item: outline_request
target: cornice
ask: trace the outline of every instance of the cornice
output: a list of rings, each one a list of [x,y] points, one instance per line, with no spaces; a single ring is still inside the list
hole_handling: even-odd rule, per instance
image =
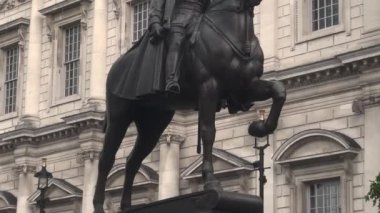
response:
[[[84,112],[72,116],[68,116],[63,118],[64,122],[59,123],[35,129],[31,128],[17,129],[0,135],[0,153],[9,152],[15,150],[16,147],[20,145],[27,144],[38,145],[43,143],[47,143],[58,140],[66,138],[74,137],[79,135],[81,131],[88,129],[92,129],[101,130],[103,126],[104,112]]]
[[[25,18],[20,18],[13,20],[1,25],[0,26],[0,34],[8,33],[8,32],[12,30],[16,30],[21,28],[29,26],[30,22],[30,20]]]
[[[76,7],[83,3],[89,3],[93,1],[91,0],[65,0],[47,7],[40,10],[39,11],[43,16],[53,15],[67,9]]]
[[[349,77],[354,77],[360,75],[364,71],[373,68],[380,67],[380,45],[360,50],[351,52],[337,56],[331,59],[326,60],[310,64],[279,71],[273,71],[264,74],[263,79],[268,79],[266,80],[275,79],[279,80],[285,85],[287,89],[296,89],[328,82],[339,79],[345,79]]]
[[[380,105],[380,95],[371,95],[369,96],[354,100],[353,103],[352,108],[353,112],[360,114],[364,113],[365,112],[365,108],[370,108],[368,107],[376,106]]]

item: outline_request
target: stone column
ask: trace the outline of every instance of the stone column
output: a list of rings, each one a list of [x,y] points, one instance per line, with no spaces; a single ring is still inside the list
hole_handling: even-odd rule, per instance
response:
[[[103,133],[101,133],[101,130],[95,129],[88,129],[82,131],[79,136],[79,141],[81,150],[78,154],[78,162],[83,164],[84,170],[84,180],[82,200],[82,212],[93,212],[93,204],[92,202],[95,190],[96,183],[98,174],[98,170],[99,156],[102,148],[103,140]]]
[[[91,68],[90,70],[91,74],[90,78],[89,103],[103,103],[105,99],[105,90],[106,68],[106,61],[107,39],[107,0],[94,0],[93,23],[93,32],[92,34],[93,38],[92,43],[91,64]]]
[[[25,86],[26,90],[24,95],[25,99],[25,106],[24,112],[22,118],[21,124],[24,125],[38,126],[39,122],[39,114],[38,116],[39,108],[40,82],[41,61],[42,41],[42,16],[38,10],[41,8],[43,1],[31,1],[32,6],[31,7],[30,25],[29,32],[29,38],[27,66],[27,71],[25,77],[26,81]]]
[[[32,207],[29,203],[28,199],[31,195],[36,189],[36,185],[33,184],[34,174],[36,171],[36,167],[34,166],[29,165],[25,164],[26,165],[18,165],[14,168],[15,174],[15,175],[19,177],[18,187],[17,200],[17,213],[32,213]]]
[[[276,23],[278,22],[277,17],[277,0],[266,0],[261,2],[260,7],[260,43],[262,48],[264,52],[265,59],[264,64],[265,71],[271,71],[276,70],[278,65],[277,48],[276,42],[277,40],[277,27]]]
[[[378,106],[369,107],[365,109],[365,115],[364,138],[365,138],[364,145],[364,161],[364,194],[369,193],[370,185],[370,180],[374,180],[377,175],[379,171],[380,160],[379,155],[380,145],[379,141],[380,135],[380,121],[379,117],[380,113],[380,106],[376,105]],[[378,211],[377,207],[372,206],[372,202],[364,202],[365,207],[364,212],[369,213],[377,213]]]
[[[82,212],[93,212],[93,205],[92,200],[94,195],[96,182],[97,180],[98,171],[99,153],[101,152],[94,150],[85,150],[87,151],[82,151],[80,154],[80,161],[83,163],[84,167],[84,183],[83,187],[82,204]]]
[[[180,146],[182,142],[184,142],[185,138],[178,135],[174,135],[166,134],[161,137],[160,144],[160,150],[159,173],[159,193],[158,197],[160,200],[180,195],[179,194],[179,156]]]

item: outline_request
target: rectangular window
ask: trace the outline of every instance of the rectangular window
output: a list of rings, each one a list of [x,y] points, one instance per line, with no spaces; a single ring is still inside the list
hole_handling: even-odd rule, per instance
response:
[[[5,51],[5,79],[4,83],[5,93],[4,99],[5,97],[4,113],[6,114],[17,111],[16,110],[17,86],[18,76],[19,51],[19,50],[18,46],[12,46],[14,47],[7,48]]]
[[[137,3],[133,5],[133,37],[132,42],[135,42],[139,40],[147,29],[148,27],[148,22],[149,6],[149,2],[146,0],[142,1],[140,1]]]
[[[308,185],[309,198],[308,213],[340,213],[340,183],[339,179],[335,179],[331,180],[328,180],[316,182],[313,182]]]
[[[64,81],[64,93],[65,97],[73,95],[78,94],[79,84],[80,60],[80,40],[81,36],[80,31],[80,24],[75,24],[64,28],[64,38],[65,36],[64,45],[65,49],[64,50],[64,64],[65,70]]]
[[[312,0],[312,30],[315,31],[327,28],[339,24],[339,0]]]

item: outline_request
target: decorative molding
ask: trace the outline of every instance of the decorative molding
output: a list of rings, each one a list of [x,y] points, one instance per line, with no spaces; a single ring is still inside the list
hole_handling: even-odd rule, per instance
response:
[[[46,16],[55,14],[71,8],[74,8],[82,5],[82,3],[90,3],[93,1],[91,0],[65,0],[47,7],[40,10],[39,11],[42,15]]]
[[[19,30],[21,28],[23,29],[28,27],[30,23],[30,20],[25,18],[19,18],[14,20],[13,20],[4,24],[0,25],[0,35],[6,33],[10,32],[12,30]]]
[[[369,96],[354,100],[352,106],[352,110],[353,112],[358,114],[362,114],[365,112],[365,108],[371,107],[374,106],[380,105],[380,95],[369,95]]]
[[[113,0],[113,6],[114,4],[113,11],[115,16],[117,20],[119,20],[121,8],[121,4],[120,0]]]
[[[230,173],[245,172],[249,172],[254,171],[253,164],[243,159],[224,150],[214,148],[212,151],[212,154],[215,158],[220,159],[228,164],[232,165],[232,168],[228,168],[223,170],[217,171],[215,171],[215,174],[218,175]],[[199,178],[203,175],[199,172],[199,168],[201,167],[202,163],[202,157],[200,157],[192,163],[191,162],[190,166],[185,169],[181,172],[180,177],[184,179],[192,179]]]
[[[62,179],[52,178],[53,179],[49,179],[48,185],[48,189],[45,195],[47,197],[49,197],[49,202],[62,203],[62,201],[66,200],[73,201],[73,199],[78,199],[78,200],[82,199],[82,197],[83,191],[77,187]],[[28,199],[29,203],[33,205],[36,204],[40,197],[40,190],[36,190]],[[55,190],[59,190],[64,192],[65,195],[61,195],[58,197],[53,197],[48,195],[54,193]]]
[[[0,11],[6,10],[10,10],[14,8],[27,1],[28,0],[0,0]]]
[[[26,174],[33,173],[33,175],[36,171],[36,166],[30,165],[26,165],[26,164],[24,165],[18,165],[12,168],[13,174],[17,177],[21,174]]]
[[[18,146],[24,144],[32,144],[37,145],[43,143],[60,140],[61,139],[77,136],[79,135],[81,131],[88,129],[95,129],[101,131],[103,127],[104,112],[85,112],[70,116],[64,117],[65,122],[60,123],[47,126],[40,128],[23,128],[1,134],[0,137],[0,153],[12,151]]]
[[[87,30],[88,22],[88,12],[90,8],[90,3],[92,2],[88,1],[81,1],[80,5],[81,15],[81,21],[80,19],[81,26],[83,30]]]
[[[175,143],[180,145],[187,139],[183,136],[174,134],[164,134],[162,135],[161,135],[160,139],[160,143],[164,143],[168,144]]]
[[[78,129],[79,132],[84,130],[87,129],[97,129],[102,130],[104,124],[105,112],[101,112],[87,111],[89,112],[85,112],[65,117],[61,118],[65,121],[66,124],[74,127]]]
[[[77,161],[78,163],[82,163],[87,160],[93,161],[99,159],[100,157],[100,155],[101,151],[97,150],[86,150],[79,152],[77,155]]]
[[[278,79],[283,82],[287,89],[296,89],[322,83],[326,83],[334,80],[343,79],[350,77],[358,76],[360,74],[364,71],[373,68],[380,67],[380,46],[373,46],[375,47],[368,48],[339,55],[334,58],[310,64],[283,70],[280,72],[268,72],[264,74],[263,79]]]
[[[52,42],[55,38],[55,33],[54,20],[53,22],[54,18],[52,15],[48,15],[47,17],[46,15],[46,20],[47,32],[47,36],[50,42]]]
[[[344,158],[357,155],[361,149],[358,143],[357,143],[351,138],[343,134],[338,132],[320,129],[311,129],[299,133],[293,136],[283,143],[276,151],[273,156],[273,160],[274,160],[276,164],[285,165],[293,165],[304,164],[307,162],[314,162],[317,160],[327,159],[331,160],[336,159],[344,159]],[[314,140],[321,140],[326,141],[332,144],[336,144],[336,147],[340,147],[325,153],[310,154],[294,157],[289,157],[298,150],[299,150],[309,142]]]
[[[0,208],[0,212],[14,212],[16,211],[17,203],[17,199],[14,195],[9,192],[5,191],[0,191],[0,200],[4,201],[2,202],[0,202],[5,204],[5,206],[1,207]]]
[[[143,164],[139,167],[138,173],[141,174],[144,178],[145,180],[141,182],[135,183],[133,185],[134,188],[145,188],[151,186],[157,186],[159,181],[159,176],[157,172],[155,171],[150,167]],[[107,180],[107,185],[106,192],[117,191],[119,191],[123,189],[123,185],[115,187],[109,187],[109,185],[113,182],[108,182],[115,178],[117,178],[118,174],[125,174],[125,168],[126,164],[118,164],[113,167],[108,176]]]
[[[27,32],[27,26],[25,25],[20,25],[18,29],[18,34],[19,40],[18,44],[22,51],[23,49],[24,51],[25,43],[26,43],[25,40],[25,36]]]

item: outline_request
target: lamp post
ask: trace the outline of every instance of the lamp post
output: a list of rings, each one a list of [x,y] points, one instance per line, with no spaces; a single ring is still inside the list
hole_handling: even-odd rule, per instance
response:
[[[254,169],[259,171],[259,180],[260,196],[262,200],[263,205],[264,207],[264,186],[267,181],[266,177],[264,173],[265,169],[271,168],[269,167],[264,167],[264,151],[268,146],[269,148],[269,135],[267,135],[266,138],[266,142],[264,145],[260,146],[258,144],[257,137],[255,137],[255,143],[253,148],[259,150],[259,160],[253,162]],[[265,111],[266,110],[259,110],[260,117],[259,120],[263,122],[265,122],[265,117],[264,119]],[[262,206],[261,213],[263,213],[263,208]]]
[[[34,175],[34,176],[38,178],[38,190],[40,190],[40,198],[37,202],[37,206],[38,205],[40,209],[40,213],[45,213],[45,210],[44,212],[46,201],[49,199],[45,198],[45,192],[48,187],[48,183],[49,179],[53,177],[51,173],[46,170],[46,158],[42,158],[42,165],[41,170]]]

